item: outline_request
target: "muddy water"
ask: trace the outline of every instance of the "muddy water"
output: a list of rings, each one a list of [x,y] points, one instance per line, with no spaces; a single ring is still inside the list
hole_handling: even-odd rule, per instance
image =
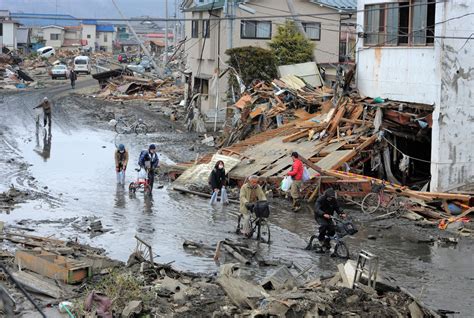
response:
[[[116,137],[112,132],[82,126],[67,109],[59,108],[51,131],[36,128],[30,112],[26,107],[3,106],[2,124],[11,129],[6,138],[24,160],[31,164],[27,173],[35,178],[34,183],[23,182],[27,177],[24,172],[8,174],[1,182],[3,186],[12,183],[42,194],[41,199],[22,204],[9,215],[1,214],[0,219],[12,224],[25,219],[24,226],[33,227],[38,235],[53,235],[59,238],[77,238],[82,242],[105,248],[111,257],[125,261],[136,246],[135,235],[149,242],[153,247],[157,262],[174,262],[175,268],[199,272],[215,272],[219,268],[208,255],[197,255],[183,250],[182,243],[186,239],[212,244],[225,238],[239,239],[234,233],[237,211],[237,206],[210,208],[206,199],[180,194],[168,189],[167,182],[162,189],[154,189],[152,199],[145,199],[143,192],[130,197],[126,188],[116,185],[113,158],[115,144],[124,143],[129,148],[130,160],[127,183],[135,178],[134,166],[140,151],[152,142],[156,142],[159,149],[167,139],[165,134],[153,134],[142,138],[133,135]],[[461,311],[464,318],[474,311],[474,305],[469,301],[473,294],[473,251],[471,241],[463,240],[457,246],[449,247],[419,243],[410,236],[410,232],[419,230],[404,224],[388,230],[380,230],[370,227],[363,227],[357,235],[346,240],[354,257],[361,248],[372,252],[380,257],[381,269],[433,307]],[[309,210],[296,214],[288,211],[275,202],[270,219],[273,244],[269,245],[250,241],[265,259],[278,259],[295,262],[302,267],[313,265],[312,275],[322,275],[334,272],[339,261],[331,258],[304,251],[305,241],[314,231],[314,221]],[[92,238],[88,234],[79,231],[70,224],[76,219],[91,216],[99,217],[104,227],[111,230],[105,234]],[[25,96],[23,105],[30,105],[34,103],[31,96]],[[160,153],[160,160],[170,162],[166,153]],[[377,236],[377,240],[367,240],[368,234]],[[265,274],[265,270],[256,272],[257,277]],[[11,148],[8,156],[13,156]]]

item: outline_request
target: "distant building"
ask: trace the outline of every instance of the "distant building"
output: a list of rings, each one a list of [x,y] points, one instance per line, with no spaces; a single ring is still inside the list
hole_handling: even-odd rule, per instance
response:
[[[64,27],[53,25],[48,25],[50,26],[45,26],[41,27],[42,33],[42,37],[45,42],[44,41],[45,46],[50,46],[55,48],[59,48],[62,47],[64,41],[65,31]]]
[[[19,21],[14,20],[8,10],[0,10],[0,47],[5,47],[11,50],[17,50],[17,38],[18,28],[20,25]]]

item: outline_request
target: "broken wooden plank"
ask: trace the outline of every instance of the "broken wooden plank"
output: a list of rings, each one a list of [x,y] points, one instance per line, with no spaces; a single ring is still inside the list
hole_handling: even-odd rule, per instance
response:
[[[231,255],[242,263],[247,264],[245,265],[250,265],[251,263],[248,259],[244,257],[239,253],[232,247],[224,242],[224,244],[222,245],[227,252],[231,254]]]
[[[50,283],[44,280],[40,279],[33,275],[22,271],[12,273],[12,275],[16,281],[20,283],[25,289],[31,292],[48,296],[56,299],[60,299],[63,297],[63,293],[61,289],[57,286]]]
[[[308,135],[310,129],[309,128],[305,128],[300,131],[290,135],[290,136],[285,137],[282,141],[285,143],[288,142],[292,142],[304,137]]]
[[[434,199],[457,200],[465,202],[469,202],[469,201],[472,197],[473,196],[462,194],[449,193],[433,192],[424,192],[418,191],[417,190],[418,194],[429,197],[433,199]]]

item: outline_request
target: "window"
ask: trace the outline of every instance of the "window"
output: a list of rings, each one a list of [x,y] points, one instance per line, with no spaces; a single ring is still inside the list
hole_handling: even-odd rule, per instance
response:
[[[3,25],[4,24],[0,23],[0,36],[3,36]]]
[[[321,23],[302,23],[304,29],[307,35],[310,40],[320,40]]]
[[[204,38],[209,38],[210,36],[209,23],[211,22],[208,20],[204,20],[202,21],[203,23],[203,32],[202,30],[203,34],[202,33],[203,37]]]
[[[270,39],[271,37],[272,25],[270,21],[252,21],[246,20],[241,22],[241,39]]]
[[[194,79],[194,92],[199,93],[203,94],[201,95],[206,95],[206,98],[209,93],[209,80],[196,77]]]
[[[100,39],[100,34],[98,33],[96,33],[96,39]]]
[[[91,37],[90,33],[89,35],[88,33],[87,38],[90,39]]]
[[[199,36],[199,21],[197,20],[192,20],[192,38],[198,38]]]
[[[50,40],[59,40],[60,34],[52,34],[54,33],[50,34]]]
[[[364,41],[365,45],[401,46],[410,45],[408,46],[433,45],[434,41],[435,5],[435,0],[412,0],[408,1],[365,6],[366,13],[365,20],[365,29],[366,37]]]
[[[108,42],[108,39],[107,34],[104,34],[104,42]]]

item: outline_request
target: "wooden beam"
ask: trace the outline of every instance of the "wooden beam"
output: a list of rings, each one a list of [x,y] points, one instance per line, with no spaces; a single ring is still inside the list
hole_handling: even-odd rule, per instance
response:
[[[337,169],[341,167],[342,165],[350,160],[360,153],[360,151],[364,149],[370,145],[377,139],[377,135],[375,134],[365,141],[359,146],[349,153],[339,160],[333,167],[333,169]]]
[[[301,131],[297,132],[286,137],[282,140],[284,143],[288,142],[292,142],[304,137],[308,135],[310,129],[306,128]]]

